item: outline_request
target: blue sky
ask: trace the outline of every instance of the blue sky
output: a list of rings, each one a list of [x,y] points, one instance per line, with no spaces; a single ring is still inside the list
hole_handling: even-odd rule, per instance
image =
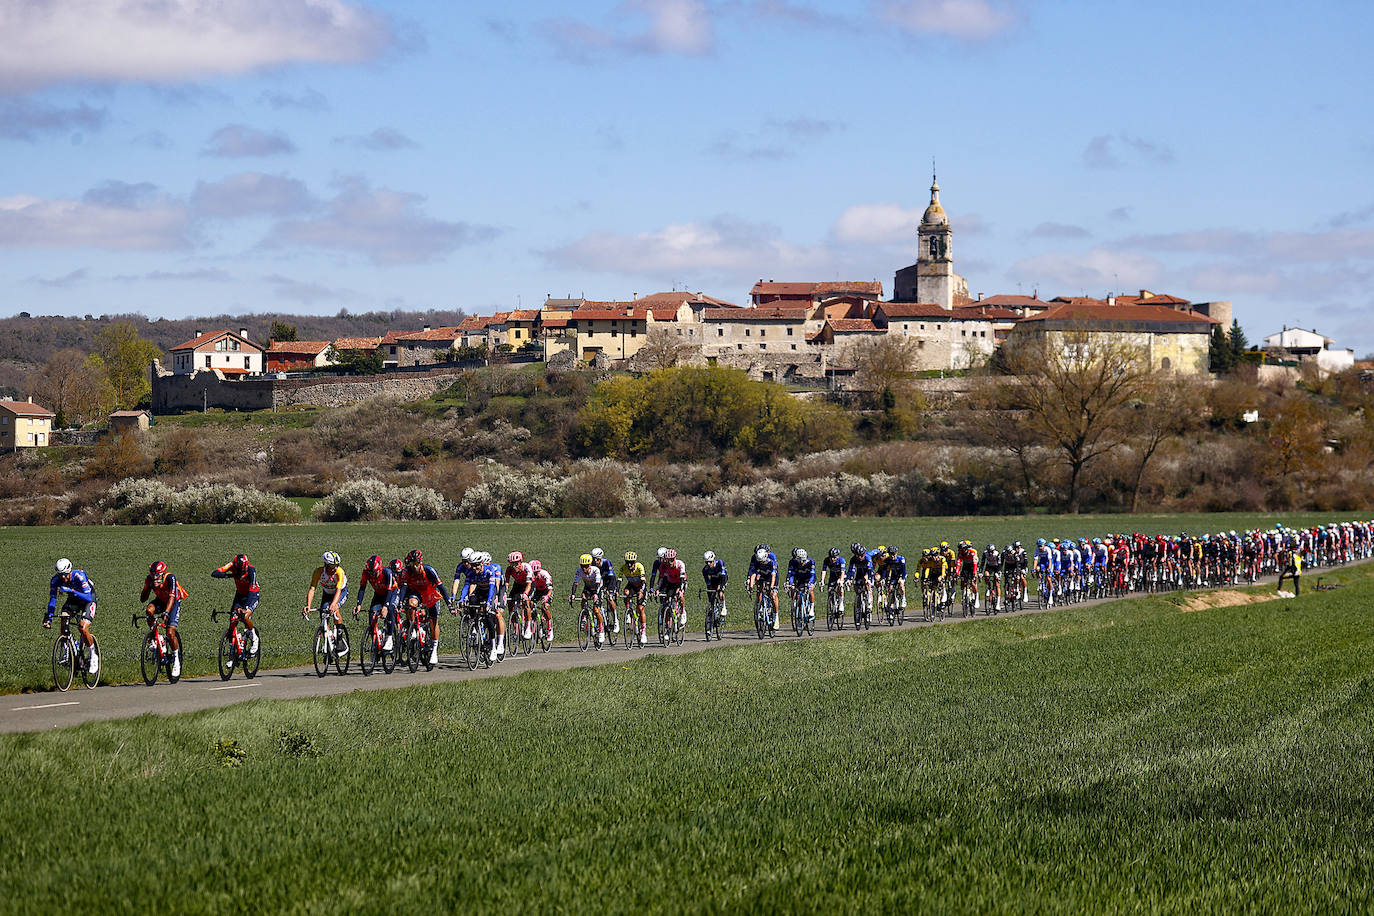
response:
[[[1374,40],[1374,3],[1018,2],[1014,0],[879,0],[842,3],[793,0],[622,0],[512,3],[331,0],[0,0],[0,313],[70,314],[140,311],[152,317],[285,310],[316,313],[438,307],[480,312],[536,305],[548,294],[607,299],[683,287],[742,303],[753,280],[880,279],[890,292],[894,270],[911,262],[934,159],[954,232],[955,266],[975,293],[1102,294],[1148,288],[1199,300],[1229,298],[1252,341],[1289,324],[1316,328],[1363,355],[1374,350],[1374,81],[1366,60]]]

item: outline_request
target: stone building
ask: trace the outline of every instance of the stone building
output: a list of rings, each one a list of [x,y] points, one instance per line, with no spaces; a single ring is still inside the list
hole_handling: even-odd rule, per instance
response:
[[[1070,349],[1087,344],[1114,344],[1127,346],[1137,350],[1153,370],[1169,371],[1192,375],[1205,375],[1209,370],[1209,353],[1211,332],[1216,320],[1161,305],[1112,305],[1084,302],[1064,302],[1036,315],[1020,320],[1017,324],[1015,335],[1025,334],[1052,347]]]
[[[947,311],[969,300],[966,280],[953,271],[952,232],[948,217],[940,203],[938,182],[932,178],[931,199],[918,229],[918,246],[916,263],[897,271],[894,279],[893,300],[936,304]]]

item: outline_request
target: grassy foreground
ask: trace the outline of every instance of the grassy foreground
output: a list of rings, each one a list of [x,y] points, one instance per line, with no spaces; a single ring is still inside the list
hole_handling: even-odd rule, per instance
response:
[[[58,733],[0,737],[8,810],[1,832],[0,911],[32,913],[96,907],[105,912],[172,913],[502,910],[595,911],[1255,912],[1367,912],[1374,904],[1374,774],[1368,764],[1373,735],[1369,572],[1348,570],[1342,590],[1284,601],[1183,612],[1181,596],[861,637],[726,649],[671,659],[649,656],[618,666],[293,702],[254,702],[201,714],[88,725]]]
[[[40,628],[53,561],[64,555],[91,574],[99,597],[96,631],[103,648],[103,678],[118,683],[138,680],[138,649],[143,633],[128,626],[150,561],[163,558],[190,593],[181,614],[187,676],[214,672],[221,626],[210,624],[209,609],[227,607],[233,585],[209,577],[210,570],[244,551],[256,564],[263,590],[257,621],[264,631],[263,667],[308,664],[314,622],[299,617],[310,575],[326,548],[340,552],[350,578],[356,578],[367,555],[397,557],[418,546],[448,582],[464,545],[485,549],[501,559],[514,548],[550,567],[559,596],[566,595],[578,554],[599,545],[616,558],[632,548],[648,563],[658,545],[675,546],[688,564],[689,631],[699,631],[705,605],[697,599],[701,552],[711,548],[725,559],[732,574],[731,603],[736,610],[746,607],[741,583],[754,545],[767,540],[783,558],[797,544],[820,556],[829,546],[896,544],[914,567],[920,548],[944,540],[972,539],[977,546],[1046,536],[1097,535],[1124,529],[1193,533],[1271,524],[1275,521],[1316,523],[1347,518],[1345,513],[1274,516],[1216,515],[1055,516],[954,518],[565,520],[226,526],[0,528],[0,553],[10,558],[16,581],[5,607],[0,610],[0,693],[51,688],[51,633]],[[574,638],[574,618],[564,600],[556,603],[555,635],[562,643]],[[457,629],[441,629],[441,652],[456,650]],[[735,613],[732,625],[748,628],[748,614]]]

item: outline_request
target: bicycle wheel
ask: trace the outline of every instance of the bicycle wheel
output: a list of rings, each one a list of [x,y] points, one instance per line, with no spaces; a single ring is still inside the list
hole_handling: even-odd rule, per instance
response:
[[[791,612],[793,629],[796,636],[800,637],[804,629],[804,624],[805,616],[801,601],[799,597],[794,596],[791,603],[792,605]]]
[[[617,622],[613,613],[603,604],[598,604],[598,607],[601,611],[603,624],[602,629],[606,645],[610,647],[615,647],[617,642],[618,635],[615,631]]]
[[[258,671],[261,658],[261,635],[256,627],[253,631],[241,630],[241,642],[246,647],[252,645],[254,633],[258,636],[258,643],[256,649],[250,651],[246,648],[240,656],[240,666],[246,678],[253,679]]]
[[[675,645],[681,646],[684,642],[686,626],[681,622],[684,615],[684,610],[680,600],[675,598],[674,605],[670,612],[673,614],[673,627],[672,631],[673,641]]]
[[[315,671],[318,677],[322,677],[328,672],[329,662],[329,650],[327,633],[322,624],[315,630],[313,649],[313,661]]]
[[[550,651],[552,644],[546,623],[541,619],[536,616],[533,623],[537,632],[537,639],[542,652],[546,652]]]
[[[478,657],[481,651],[481,642],[479,629],[476,621],[468,620],[462,641],[462,658],[469,671],[475,670],[479,661]]]
[[[93,689],[98,685],[100,678],[99,671],[93,674],[90,670],[89,665],[90,651],[94,651],[98,657],[100,652],[98,639],[92,636],[92,645],[89,650],[79,652],[79,659],[84,659],[84,664],[81,665],[82,671],[82,679],[84,684],[87,689]]]
[[[369,627],[363,637],[360,647],[360,669],[365,677],[371,675],[378,665],[379,656],[385,654],[380,652],[377,642],[377,633],[373,627]]]
[[[154,631],[150,629],[145,636],[140,653],[140,663],[142,676],[146,685],[151,686],[155,684],[161,664],[156,643],[154,637]]]
[[[589,610],[585,608],[580,612],[579,619],[577,636],[579,651],[585,651],[589,648],[592,638],[592,618]]]
[[[218,661],[219,675],[223,681],[230,680],[236,659],[234,650],[233,629],[232,627],[223,633],[219,644]]]
[[[53,645],[52,654],[52,667],[55,685],[59,691],[67,691],[70,687],[74,678],[76,663],[76,653],[74,647],[74,642],[70,636],[59,635]]]

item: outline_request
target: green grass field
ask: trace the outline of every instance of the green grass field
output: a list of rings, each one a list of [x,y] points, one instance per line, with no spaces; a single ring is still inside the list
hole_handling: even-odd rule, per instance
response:
[[[782,642],[583,669],[291,702],[257,701],[194,715],[92,724],[55,733],[0,737],[7,800],[0,912],[104,911],[150,913],[386,911],[737,911],[1349,913],[1370,911],[1374,786],[1370,616],[1374,577],[1359,567],[1335,574],[1346,587],[1286,601],[1183,612],[1181,595],[844,639]]]
[[[103,676],[119,682],[137,681],[137,650],[142,634],[129,626],[149,562],[163,558],[190,593],[181,613],[187,675],[214,671],[220,628],[210,624],[209,609],[228,607],[232,583],[211,579],[208,572],[243,551],[256,563],[264,592],[257,619],[265,636],[263,666],[308,665],[313,622],[299,617],[310,576],[326,548],[340,552],[350,578],[356,579],[367,555],[401,556],[417,545],[448,582],[464,545],[487,549],[501,561],[512,548],[543,561],[553,572],[559,595],[567,594],[578,554],[600,545],[614,558],[630,548],[638,551],[647,568],[657,545],[675,546],[685,558],[692,584],[689,593],[689,628],[694,632],[701,626],[703,605],[697,598],[701,553],[709,547],[725,558],[732,575],[731,597],[734,626],[750,627],[741,583],[753,545],[767,540],[783,558],[797,544],[819,556],[832,544],[846,550],[851,542],[896,544],[913,564],[923,545],[968,537],[978,546],[1018,539],[1029,544],[1038,536],[1097,535],[1127,527],[1144,531],[1195,532],[1274,524],[1278,516],[1223,515],[1111,516],[926,519],[781,519],[560,520],[223,526],[0,528],[0,548],[17,570],[16,588],[0,616],[0,692],[50,688],[50,632],[40,628],[53,561],[65,555],[91,575],[99,597],[96,630],[103,648]],[[556,602],[555,636],[560,642],[573,639],[573,618],[565,601]],[[1282,516],[1288,522],[1338,520],[1341,513]],[[441,652],[456,650],[456,629],[441,630]]]

